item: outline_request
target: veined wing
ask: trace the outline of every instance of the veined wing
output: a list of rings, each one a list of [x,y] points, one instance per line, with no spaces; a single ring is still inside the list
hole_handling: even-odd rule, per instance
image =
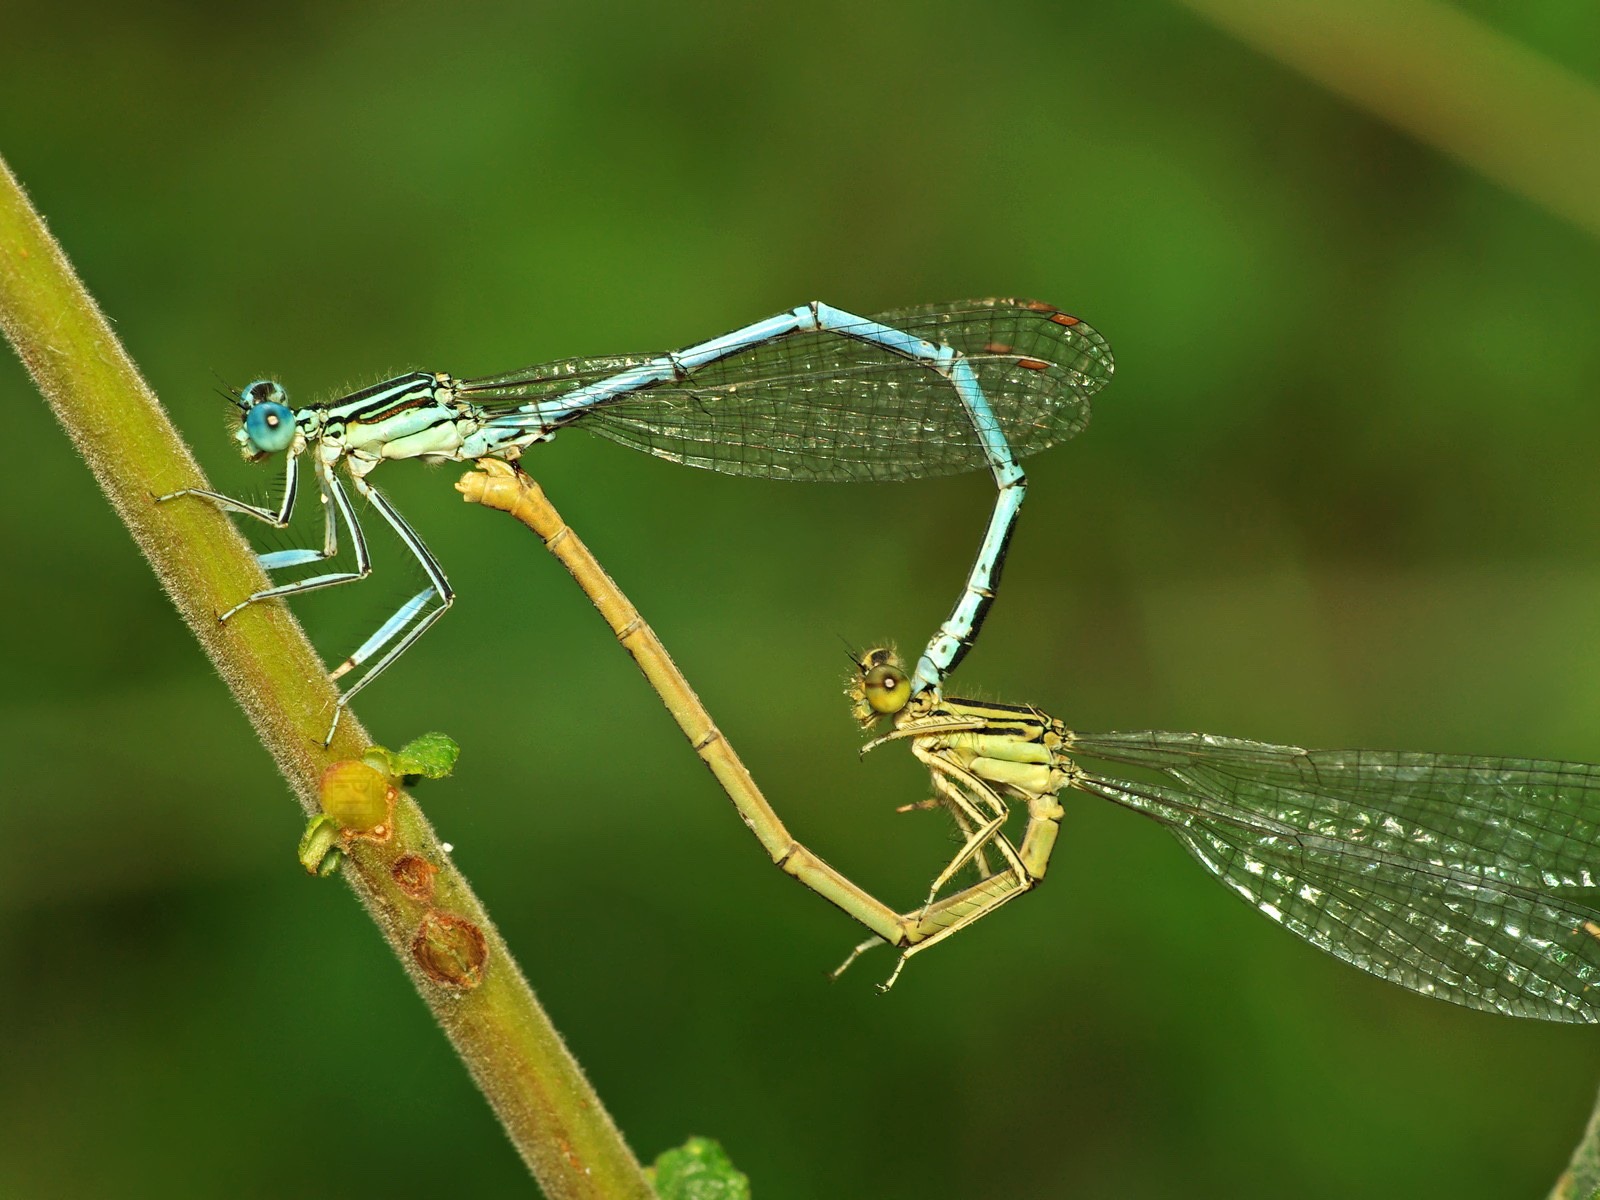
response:
[[[951,474],[986,467],[989,459],[953,384],[926,366],[874,345],[831,331],[798,334],[751,348],[670,380],[601,403],[577,420],[578,426],[657,457],[727,473],[785,479],[842,481],[893,480]],[[1077,435],[1088,423],[1090,397],[1109,380],[1115,368],[1108,344],[1093,328],[1047,305],[1028,301],[989,299],[902,309],[869,319],[959,350],[971,364],[995,416],[1015,455],[1031,454]],[[492,409],[558,399],[564,393],[648,362],[653,356],[635,355],[604,359],[575,359],[460,384],[463,396]]]
[[[1073,754],[1157,770],[1169,784],[1130,782],[1088,774],[1073,785],[1162,822],[1209,871],[1258,909],[1307,941],[1364,970],[1422,994],[1509,1015],[1578,1022],[1600,1020],[1600,767],[1551,761],[1357,750],[1313,751],[1199,734],[1144,732],[1068,737]]]

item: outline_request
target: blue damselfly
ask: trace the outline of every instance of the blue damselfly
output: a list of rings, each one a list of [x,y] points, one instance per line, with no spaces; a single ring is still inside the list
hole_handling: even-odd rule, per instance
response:
[[[331,563],[338,551],[341,525],[350,541],[354,569],[325,571],[255,592],[218,617],[223,622],[251,603],[365,579],[372,567],[366,540],[336,468],[342,465],[353,489],[387,522],[421,565],[428,581],[330,674],[335,679],[365,668],[339,698],[328,741],[347,702],[402,654],[451,604],[454,595],[435,556],[367,477],[385,458],[464,462],[488,458],[514,460],[570,424],[671,461],[732,474],[791,480],[864,481],[918,478],[988,468],[999,492],[984,538],[954,610],[928,644],[913,675],[916,689],[936,687],[969,649],[992,600],[1026,483],[1017,459],[1074,436],[1087,425],[1090,398],[1113,375],[1113,359],[1104,338],[1083,322],[1040,302],[991,299],[909,308],[865,319],[814,302],[675,353],[568,359],[468,381],[423,370],[402,375],[326,403],[293,409],[280,383],[252,382],[235,398],[242,418],[235,438],[248,459],[286,454],[283,499],[274,509],[193,487],[160,497],[196,496],[280,528],[290,523],[298,488],[297,460],[309,452],[325,511],[323,546],[262,553],[260,563],[270,571]]]

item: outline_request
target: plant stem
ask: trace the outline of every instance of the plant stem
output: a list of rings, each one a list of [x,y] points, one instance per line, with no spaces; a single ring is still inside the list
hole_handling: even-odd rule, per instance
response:
[[[231,689],[308,815],[318,811],[318,781],[332,762],[359,757],[369,742],[353,715],[346,715],[331,749],[320,745],[337,694],[295,620],[281,604],[254,605],[222,627],[215,614],[267,583],[253,555],[230,521],[205,502],[154,503],[154,495],[205,484],[197,465],[6,165],[0,159],[0,326],[149,562],[163,587]],[[343,872],[485,1095],[519,1153],[551,1200],[640,1200],[654,1195],[639,1166],[544,1012],[468,884],[455,869],[416,803],[401,794],[388,840],[353,842]],[[419,857],[438,869],[430,896],[399,886],[397,864]],[[452,954],[481,955],[482,983],[473,970],[452,978]],[[174,753],[188,739],[174,734]]]

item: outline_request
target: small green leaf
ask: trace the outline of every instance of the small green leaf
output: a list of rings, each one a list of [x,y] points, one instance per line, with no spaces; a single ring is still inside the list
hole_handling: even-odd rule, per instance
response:
[[[372,746],[363,757],[363,761],[375,769],[391,777],[413,780],[421,778],[436,779],[446,777],[452,772],[460,752],[459,746],[446,734],[434,732],[419,736],[397,752],[381,746]]]
[[[736,1169],[719,1143],[710,1138],[692,1137],[682,1146],[663,1152],[656,1160],[650,1172],[657,1194],[664,1200],[750,1200],[751,1189],[748,1177]]]
[[[337,869],[342,856],[339,846],[341,838],[341,828],[337,819],[323,813],[314,817],[309,821],[300,841],[298,851],[299,861],[308,873],[324,877],[330,875]]]
[[[452,772],[460,754],[460,748],[447,734],[432,732],[421,735],[404,746],[395,758],[401,775],[437,779],[446,777]]]

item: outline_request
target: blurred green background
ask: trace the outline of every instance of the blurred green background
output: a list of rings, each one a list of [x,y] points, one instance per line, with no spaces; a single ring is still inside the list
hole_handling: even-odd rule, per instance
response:
[[[1115,347],[1120,370],[1080,440],[1027,463],[1032,484],[999,603],[956,689],[1042,705],[1085,728],[1191,728],[1281,741],[1600,759],[1599,258],[1592,235],[1184,8],[1164,3],[586,6],[10,4],[5,14],[0,145],[220,487],[267,495],[277,477],[237,461],[217,387],[271,374],[309,401],[416,366],[474,375],[568,354],[676,347],[814,297],[860,312],[964,295],[1037,295],[1093,321]],[[586,602],[526,531],[457,500],[450,472],[404,464],[377,476],[451,571],[459,607],[357,705],[380,741],[442,727],[465,746],[458,774],[420,794],[637,1151],[647,1157],[695,1132],[720,1138],[761,1197],[1539,1196],[1564,1164],[1600,1082],[1600,1035],[1465,1012],[1388,987],[1309,949],[1224,893],[1155,825],[1074,801],[1047,888],[915,962],[886,998],[884,951],[831,987],[822,976],[860,935],[851,922],[773,871]],[[12,357],[0,361],[12,449],[0,478],[0,762],[0,1196],[526,1195],[523,1169],[346,888],[307,879],[293,862],[300,812]],[[526,463],[652,621],[798,837],[882,894],[910,905],[951,846],[937,819],[893,814],[926,787],[908,754],[857,760],[839,639],[919,646],[953,600],[993,498],[985,477],[881,487],[785,486],[688,471],[570,432]],[[1600,77],[1600,9],[1461,5],[1486,37],[1585,93]],[[321,648],[338,658],[418,583],[390,544],[371,583],[295,606]],[[1418,36],[1385,43],[1399,107],[1438,109],[1407,60],[1449,50]],[[1561,177],[1582,167],[1534,120],[1515,139]]]

